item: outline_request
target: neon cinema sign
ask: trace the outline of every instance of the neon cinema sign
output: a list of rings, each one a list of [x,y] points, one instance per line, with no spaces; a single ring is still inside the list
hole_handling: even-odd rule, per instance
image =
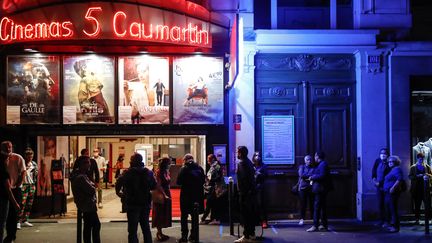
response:
[[[87,9],[86,13],[83,17],[82,21],[75,23],[71,20],[29,23],[23,24],[15,20],[11,17],[3,17],[0,21],[0,42],[11,43],[30,41],[52,40],[91,39],[117,39],[159,42],[207,47],[211,47],[211,37],[208,29],[209,23],[196,20],[199,24],[184,21],[185,25],[181,26],[176,24],[156,23],[142,20],[136,21],[131,18],[123,11],[117,11],[111,16],[103,15],[103,7],[91,7]]]

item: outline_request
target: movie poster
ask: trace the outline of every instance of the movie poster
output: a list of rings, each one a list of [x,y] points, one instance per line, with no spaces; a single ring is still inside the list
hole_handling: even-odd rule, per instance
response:
[[[169,86],[169,58],[144,55],[143,56],[125,57],[120,58],[118,63],[119,71],[119,124],[169,124],[169,97],[170,93]]]
[[[64,71],[64,83],[63,87],[64,97],[64,107],[76,107],[76,123],[114,123],[114,58],[92,55],[86,55],[84,56],[74,56],[64,57],[63,63]],[[72,114],[63,114],[69,116]],[[74,119],[68,119],[73,122]]]
[[[224,97],[223,62],[223,58],[213,57],[186,57],[184,58],[176,58],[173,62],[173,101],[173,119],[175,124],[224,124]]]
[[[60,115],[59,92],[59,56],[9,56],[7,59],[7,102],[8,109],[7,116],[7,124],[58,124]]]
[[[37,196],[52,196],[52,185],[51,170],[52,160],[57,160],[57,142],[55,136],[39,136],[38,139],[38,172],[37,187],[36,192],[37,190]]]

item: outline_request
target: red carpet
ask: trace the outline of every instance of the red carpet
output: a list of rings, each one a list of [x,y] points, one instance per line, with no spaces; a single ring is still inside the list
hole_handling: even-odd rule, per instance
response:
[[[172,205],[172,217],[179,217],[181,216],[180,207],[180,189],[171,189]],[[151,213],[150,211],[150,215],[152,215]]]

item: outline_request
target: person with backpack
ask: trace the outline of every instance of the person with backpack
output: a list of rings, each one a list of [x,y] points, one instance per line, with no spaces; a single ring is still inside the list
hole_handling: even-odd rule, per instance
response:
[[[313,221],[314,225],[307,230],[307,232],[324,231],[328,231],[327,207],[326,198],[329,191],[333,189],[328,164],[325,160],[325,153],[321,151],[315,153],[315,157],[316,167],[313,173],[308,180],[312,181],[312,192],[314,195],[314,208]],[[321,219],[321,225],[319,224]]]
[[[427,205],[425,200],[424,193],[424,177],[432,177],[432,172],[430,166],[424,162],[424,157],[425,157],[423,153],[418,153],[416,157],[418,162],[411,166],[409,174],[409,178],[411,181],[410,194],[411,192],[412,201],[414,202],[415,220],[415,224],[419,224],[420,216],[420,208],[423,201],[425,209],[430,210],[430,205]]]
[[[118,177],[115,187],[116,193],[119,197],[124,198],[124,202],[126,205],[128,224],[128,243],[138,243],[137,231],[138,223],[140,224],[144,238],[144,242],[151,243],[152,239],[149,222],[149,218],[151,205],[151,195],[150,191],[156,189],[156,181],[154,177],[153,172],[144,167],[143,158],[139,153],[134,153],[130,159],[130,168]]]
[[[388,164],[391,169],[389,173],[385,176],[384,181],[383,188],[385,195],[385,206],[387,214],[390,215],[390,226],[387,228],[388,232],[394,233],[399,231],[399,227],[398,202],[401,193],[406,189],[406,185],[404,181],[403,176],[402,170],[400,167],[401,159],[397,156],[390,156],[388,160]]]
[[[198,213],[200,214],[204,212],[204,189],[205,177],[204,170],[194,161],[194,157],[190,154],[186,154],[183,158],[184,165],[182,167],[178,175],[177,180],[177,185],[181,186],[180,195],[181,224],[181,238],[177,240],[178,243],[195,242],[199,242],[193,237],[195,237],[199,226],[198,219],[194,220],[192,216],[192,222],[191,233],[188,239],[188,235],[189,232],[188,227],[188,222],[187,220],[189,215],[193,216],[194,206],[198,202],[199,211]]]

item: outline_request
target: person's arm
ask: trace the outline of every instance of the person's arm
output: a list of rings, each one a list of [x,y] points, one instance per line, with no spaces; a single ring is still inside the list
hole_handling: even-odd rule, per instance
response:
[[[25,161],[22,157],[18,155],[19,171],[20,169],[19,174],[20,172],[18,179],[16,183],[16,186],[19,187],[21,186],[23,182],[27,172],[26,169]]]
[[[120,197],[124,196],[123,195],[123,191],[122,191],[124,183],[124,174],[122,174],[117,178],[115,186],[116,195]]]
[[[372,170],[372,179],[375,183],[375,181],[377,177],[377,171],[378,165],[380,161],[379,160],[375,160]]]
[[[410,180],[415,180],[417,178],[416,174],[415,170],[416,172],[415,166],[417,165],[413,164],[415,165],[411,166],[409,173],[409,176],[408,176]]]
[[[314,174],[310,176],[310,179],[314,181],[318,181],[324,179],[324,178],[326,175],[326,169],[327,165],[323,163],[326,163],[324,162],[320,162],[320,163],[316,169]]]
[[[149,186],[150,190],[155,190],[157,185],[154,175],[152,171],[148,170],[149,178]],[[161,191],[163,191],[162,189]]]
[[[81,177],[83,178],[79,178],[78,185],[79,190],[83,192],[88,195],[93,195],[95,192],[95,188],[94,183],[90,182],[92,181],[86,176]]]
[[[393,169],[397,170],[396,171],[397,180],[396,181],[390,189],[390,192],[391,194],[394,193],[403,179],[402,170],[398,167]]]
[[[11,202],[14,207],[16,211],[18,211],[20,210],[20,206],[16,200],[15,197],[12,192],[11,187],[10,180],[8,179],[4,181],[4,185],[3,185],[6,189],[7,191],[9,202]]]
[[[98,186],[98,185],[100,178],[99,174],[99,170],[96,160],[92,159],[91,158],[92,172],[93,173],[95,177],[95,182],[97,188]]]
[[[177,178],[176,184],[181,186],[183,183],[184,172],[185,166],[183,166],[180,170],[180,171]]]

